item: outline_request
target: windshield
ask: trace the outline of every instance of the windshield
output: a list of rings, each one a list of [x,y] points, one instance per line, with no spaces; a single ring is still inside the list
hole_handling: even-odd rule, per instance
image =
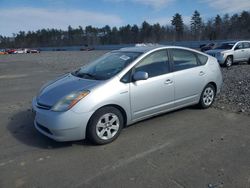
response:
[[[221,44],[220,44],[216,47],[213,49],[232,49],[235,44],[236,43],[223,43]]]
[[[138,52],[127,52],[117,51],[115,52],[111,52],[106,54],[93,62],[86,65],[82,67],[76,71],[72,73],[75,76],[87,79],[101,80],[105,80],[110,78],[117,74],[127,66],[134,60],[139,56],[142,54]]]

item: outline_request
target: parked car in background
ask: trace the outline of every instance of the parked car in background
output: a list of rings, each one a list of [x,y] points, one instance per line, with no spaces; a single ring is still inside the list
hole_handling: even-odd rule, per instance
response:
[[[226,42],[222,43],[214,48],[214,49],[206,51],[206,53],[212,56],[217,58],[218,62],[222,65],[228,67],[232,66],[233,63],[240,62],[248,62],[250,65],[250,41],[234,41],[230,42]]]
[[[35,49],[31,49],[26,48],[22,49],[18,49],[13,52],[14,54],[18,54],[31,53],[40,53],[40,51]]]
[[[92,46],[90,46],[86,44],[85,43],[84,47],[80,48],[80,51],[91,51],[96,49]]]
[[[4,55],[8,54],[8,51],[7,53],[5,49],[0,49],[0,55]]]
[[[8,49],[6,50],[8,54],[14,54],[16,50],[14,49]]]
[[[58,141],[63,141],[80,140],[86,138],[97,144],[105,144],[113,141],[118,137],[123,127],[144,119],[166,112],[182,108],[186,106],[198,104],[203,109],[211,106],[215,98],[216,94],[220,92],[222,81],[222,77],[219,65],[215,58],[195,50],[181,47],[165,46],[146,46],[142,47],[132,47],[110,52],[93,62],[88,64],[73,72],[65,75],[43,86],[38,95],[33,100],[32,105],[33,111],[36,113],[34,122],[36,129],[46,136]]]
[[[213,48],[215,45],[215,43],[209,43],[200,47],[200,50],[203,52],[213,49]]]
[[[35,49],[30,49],[28,53],[40,53],[40,51]]]
[[[28,49],[16,49],[14,53],[15,54],[23,54],[28,52]]]

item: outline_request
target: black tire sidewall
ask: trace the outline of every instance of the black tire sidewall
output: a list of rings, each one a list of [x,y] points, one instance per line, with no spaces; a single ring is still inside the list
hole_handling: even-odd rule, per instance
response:
[[[210,84],[206,85],[206,86],[203,90],[201,94],[199,104],[200,108],[205,109],[209,108],[211,105],[212,107],[212,105],[214,101],[216,96],[216,92],[215,87],[211,84]],[[203,100],[203,96],[205,91],[208,87],[212,88],[214,92],[214,95],[212,103],[210,105],[206,105]]]
[[[88,124],[86,134],[87,139],[88,139],[93,143],[99,145],[106,144],[111,142],[115,140],[119,135],[124,125],[124,119],[121,112],[116,108],[111,106],[107,106],[99,109],[92,115]],[[120,125],[119,124],[119,129],[115,136],[110,139],[106,140],[101,139],[97,134],[96,131],[96,126],[98,122],[101,117],[102,116],[108,113],[112,113],[118,116]]]

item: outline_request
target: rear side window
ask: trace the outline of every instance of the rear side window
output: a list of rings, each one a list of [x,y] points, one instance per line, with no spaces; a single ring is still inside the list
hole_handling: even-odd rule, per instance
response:
[[[204,55],[197,53],[197,57],[199,61],[202,65],[205,65],[207,63],[208,57]]]
[[[250,43],[246,42],[244,44],[244,48],[250,48]]]
[[[171,50],[174,63],[173,67],[174,71],[178,71],[187,69],[192,68],[198,66],[199,66],[199,64],[196,57],[194,53],[190,51],[179,49],[173,49]]]
[[[135,68],[135,72],[139,71],[143,71],[148,73],[149,77],[153,77],[165,74],[169,72],[169,60],[167,52],[167,50],[159,50],[161,51],[152,52],[154,53],[150,54],[143,59]]]

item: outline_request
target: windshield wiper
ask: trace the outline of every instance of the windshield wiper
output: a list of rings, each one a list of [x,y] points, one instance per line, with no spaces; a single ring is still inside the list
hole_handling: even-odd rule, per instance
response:
[[[76,73],[76,77],[77,76],[81,78],[86,78],[86,75],[88,78],[95,79],[96,79],[96,76],[89,73],[78,73],[80,72]]]

